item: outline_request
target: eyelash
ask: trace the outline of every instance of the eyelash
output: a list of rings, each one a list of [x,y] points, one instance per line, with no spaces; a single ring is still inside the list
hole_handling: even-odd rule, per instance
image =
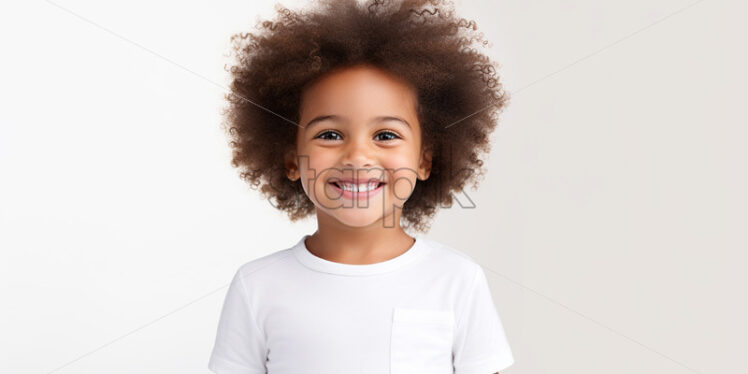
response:
[[[385,140],[383,141],[391,141],[396,139],[400,139],[401,137],[395,133],[391,131],[381,131],[374,136],[377,136],[383,134],[390,134],[394,136],[394,138]],[[319,134],[319,135],[315,136],[315,139],[320,138],[324,135],[330,133],[340,135],[335,131],[330,130],[326,130]],[[337,140],[335,139],[322,139],[325,140]]]

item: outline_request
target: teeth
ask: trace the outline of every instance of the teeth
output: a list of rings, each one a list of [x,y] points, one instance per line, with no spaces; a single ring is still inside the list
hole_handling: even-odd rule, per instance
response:
[[[362,192],[370,191],[376,189],[379,184],[379,182],[374,182],[367,184],[361,184],[357,185],[353,184],[349,184],[338,182],[342,189],[349,191],[353,191]]]

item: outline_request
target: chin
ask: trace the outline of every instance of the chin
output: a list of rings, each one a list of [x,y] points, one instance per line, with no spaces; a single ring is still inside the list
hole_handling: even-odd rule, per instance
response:
[[[378,210],[377,212],[371,211],[357,211],[350,209],[337,209],[339,210],[328,213],[334,217],[343,224],[350,227],[366,227],[381,221],[382,215]],[[347,210],[341,214],[341,210]]]

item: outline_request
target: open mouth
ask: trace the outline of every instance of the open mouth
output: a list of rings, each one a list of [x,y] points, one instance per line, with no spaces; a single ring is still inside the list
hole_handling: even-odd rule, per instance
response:
[[[335,179],[328,182],[332,189],[334,189],[339,196],[344,199],[366,199],[371,198],[379,194],[384,188],[385,182],[381,180],[373,179],[368,180],[369,184],[364,181],[355,185],[352,180],[341,180]]]
[[[336,181],[330,182],[330,184],[340,189],[346,189],[343,185],[343,184]],[[374,185],[374,183],[371,183],[372,189],[376,189],[382,186],[387,183],[380,181],[378,184]],[[348,189],[346,190],[351,190],[353,189],[358,190],[358,187],[354,185],[355,186],[348,185]],[[360,190],[363,192],[367,191],[364,189],[365,190]]]

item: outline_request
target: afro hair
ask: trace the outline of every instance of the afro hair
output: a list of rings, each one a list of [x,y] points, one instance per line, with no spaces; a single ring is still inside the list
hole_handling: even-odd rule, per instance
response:
[[[230,93],[226,93],[223,128],[229,136],[232,150],[232,166],[240,170],[240,177],[254,189],[259,186],[262,193],[278,209],[287,213],[292,222],[315,213],[315,206],[305,193],[300,180],[289,181],[283,158],[289,149],[295,149],[301,95],[307,85],[334,70],[362,64],[376,67],[410,83],[417,91],[418,119],[422,127],[422,144],[433,151],[430,178],[418,182],[402,209],[402,227],[426,232],[438,206],[451,206],[454,192],[459,192],[471,181],[476,188],[483,172],[481,155],[490,151],[490,135],[496,126],[498,115],[508,102],[508,95],[503,91],[496,72],[498,64],[476,50],[475,45],[487,46],[474,21],[455,17],[453,3],[436,0],[372,0],[362,3],[352,0],[315,0],[312,12],[293,11],[276,3],[277,20],[271,21],[258,19],[253,33],[237,33],[230,38],[235,59],[227,70],[231,75]]]

